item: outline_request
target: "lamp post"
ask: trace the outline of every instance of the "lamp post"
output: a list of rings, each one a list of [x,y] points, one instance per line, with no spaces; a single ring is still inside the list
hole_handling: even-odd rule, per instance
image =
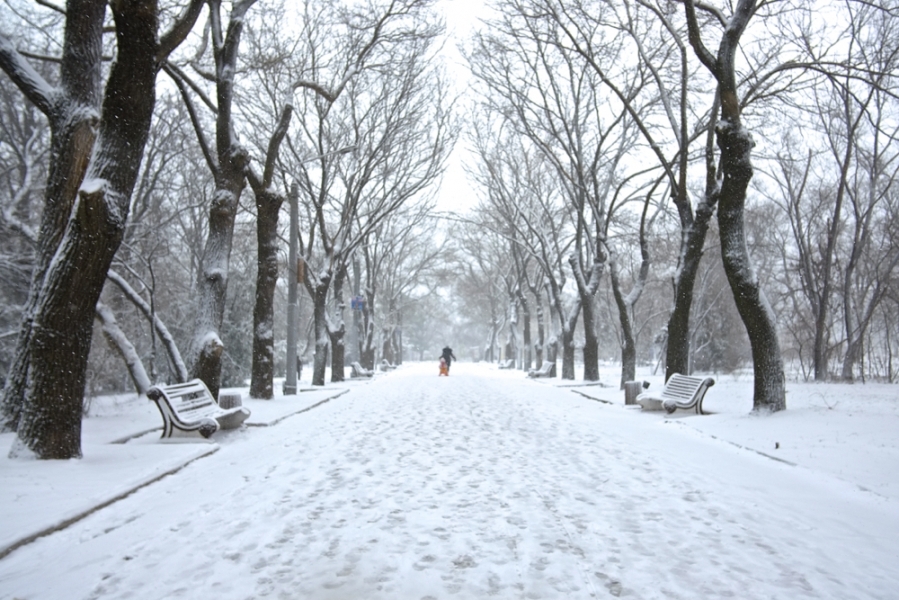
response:
[[[299,190],[298,183],[293,183],[288,198],[290,209],[290,223],[288,269],[288,294],[286,374],[282,392],[286,395],[297,394],[297,351],[298,283],[300,264],[298,260],[298,202]],[[300,165],[334,155],[344,155],[354,151],[358,148],[354,145],[345,147],[335,151],[319,155],[303,160]]]

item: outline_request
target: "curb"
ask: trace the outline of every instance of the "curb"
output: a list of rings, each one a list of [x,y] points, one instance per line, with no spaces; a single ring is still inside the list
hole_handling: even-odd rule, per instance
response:
[[[44,536],[60,531],[94,513],[123,499],[143,488],[181,470],[188,465],[219,450],[219,445],[209,446],[209,450],[177,466],[153,475],[131,487],[91,507],[77,513],[55,524],[22,537],[0,549],[0,559],[4,558],[15,550]]]

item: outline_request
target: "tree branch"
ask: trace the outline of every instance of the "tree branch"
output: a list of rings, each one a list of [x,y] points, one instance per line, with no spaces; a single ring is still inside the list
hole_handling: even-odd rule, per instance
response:
[[[696,54],[699,59],[717,79],[717,64],[715,58],[702,42],[700,30],[696,16],[694,0],[683,0],[684,4],[688,27],[688,39]]]
[[[13,82],[32,103],[43,113],[49,116],[59,95],[58,90],[50,85],[30,64],[15,47],[9,39],[4,36],[0,35],[0,69],[4,70]]]
[[[156,58],[158,64],[163,64],[174,49],[178,47],[184,40],[193,28],[205,3],[205,0],[191,0],[189,4],[173,24],[170,30],[161,36]]]
[[[202,152],[210,169],[213,173],[217,173],[219,169],[219,164],[207,141],[193,103],[188,94],[185,83],[177,69],[169,63],[165,63],[162,68],[170,77],[175,83],[178,88],[187,109],[199,143]]]

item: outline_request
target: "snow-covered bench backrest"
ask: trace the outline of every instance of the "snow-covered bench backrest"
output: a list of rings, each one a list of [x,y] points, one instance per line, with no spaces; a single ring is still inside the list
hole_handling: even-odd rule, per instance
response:
[[[220,410],[218,404],[201,380],[193,380],[185,383],[153,388],[164,394],[174,412],[183,420],[188,422],[215,415]]]

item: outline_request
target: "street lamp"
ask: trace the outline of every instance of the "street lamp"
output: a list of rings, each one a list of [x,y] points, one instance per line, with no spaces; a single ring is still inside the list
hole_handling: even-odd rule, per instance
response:
[[[298,202],[299,190],[298,185],[295,181],[291,188],[288,198],[290,206],[290,222],[288,272],[288,303],[287,326],[287,357],[286,374],[282,392],[286,395],[297,394],[297,330],[298,308],[298,274],[299,269],[298,256]],[[305,159],[299,164],[303,164],[331,156],[338,155],[344,155],[355,151],[358,146],[352,145],[327,153]]]

